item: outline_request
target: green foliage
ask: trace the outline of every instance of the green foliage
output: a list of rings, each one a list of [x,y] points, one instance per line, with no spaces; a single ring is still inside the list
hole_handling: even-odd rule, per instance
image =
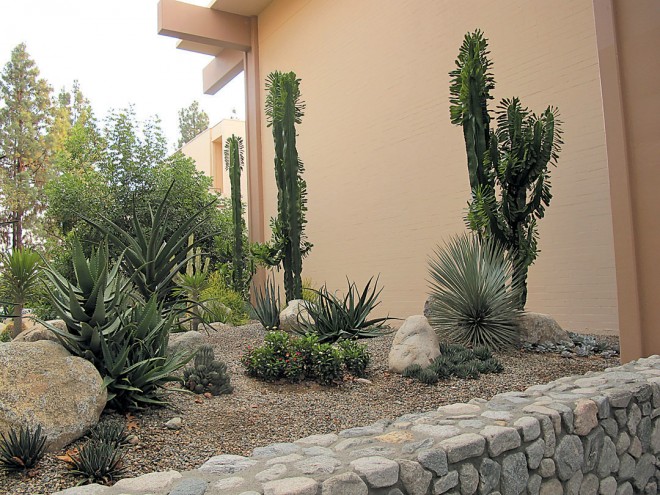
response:
[[[235,291],[228,287],[223,276],[218,272],[212,272],[208,278],[208,287],[203,290],[201,294],[201,304],[203,317],[206,322],[220,322],[235,326],[243,325],[249,321],[249,317],[245,310],[245,302],[241,293]]]
[[[244,285],[244,277],[243,273],[245,269],[244,249],[243,245],[244,233],[243,207],[241,197],[241,173],[244,162],[244,148],[242,138],[233,135],[227,138],[225,148],[225,160],[230,180],[232,208],[232,216],[234,231],[234,239],[232,255],[232,277],[233,289],[238,292],[244,292],[246,288]]]
[[[204,111],[199,108],[199,101],[193,101],[189,107],[180,109],[178,113],[180,138],[177,145],[180,149],[185,144],[189,142],[199,134],[209,127],[209,117]]]
[[[441,339],[464,345],[485,346],[491,349],[499,349],[513,346],[518,338],[517,322],[520,312],[518,308],[520,286],[519,281],[513,277],[513,267],[500,245],[492,238],[483,239],[476,236],[464,235],[452,239],[441,249],[436,250],[434,257],[429,260],[429,265],[431,296],[429,322],[438,333]]]
[[[181,356],[168,356],[166,351],[169,333],[172,327],[173,314],[163,317],[164,309],[158,303],[155,295],[145,302],[131,293],[129,283],[118,273],[119,261],[112,268],[108,259],[107,246],[101,245],[87,260],[79,243],[73,245],[73,259],[76,281],[75,285],[68,281],[59,273],[49,267],[46,272],[53,285],[51,299],[54,308],[67,325],[66,332],[44,322],[57,336],[64,346],[73,354],[89,360],[99,371],[108,390],[108,405],[119,410],[133,410],[149,405],[162,405],[166,403],[158,394],[164,383],[175,380],[173,373],[188,362]]]
[[[297,382],[307,379],[312,379],[323,385],[339,384],[342,380],[345,370],[356,376],[364,376],[370,359],[369,354],[365,346],[353,342],[340,345],[334,345],[327,343],[320,343],[315,335],[309,335],[299,338],[295,338],[282,331],[273,331],[266,335],[264,345],[256,348],[248,347],[246,351],[241,358],[241,362],[245,368],[248,375],[264,381],[274,381],[282,379],[292,382]]]
[[[416,377],[420,382],[425,384],[430,385],[436,384],[439,380],[438,376],[431,368],[427,368],[422,370],[418,373]]]
[[[101,440],[92,439],[87,442],[79,449],[78,453],[71,455],[72,470],[72,474],[84,476],[88,482],[106,484],[111,482],[118,478],[124,472],[123,461],[123,450],[115,444],[111,443],[107,443]]]
[[[404,369],[402,373],[402,376],[408,378],[417,378],[419,374],[423,369],[419,364],[411,364]]]
[[[144,300],[148,300],[153,296],[169,310],[178,302],[173,292],[176,285],[174,277],[187,265],[191,251],[201,242],[197,240],[189,244],[187,242],[197,228],[205,223],[206,215],[214,203],[214,200],[204,206],[180,225],[176,231],[169,233],[167,225],[169,221],[167,206],[167,200],[175,184],[174,181],[161,200],[155,213],[151,211],[148,225],[142,225],[137,215],[135,203],[133,203],[132,228],[130,232],[123,229],[109,218],[101,215],[101,223],[87,218],[88,222],[104,234],[124,255],[121,259],[122,268]]]
[[[4,67],[0,75],[0,158],[0,199],[0,210],[3,220],[12,221],[11,245],[13,249],[23,248],[24,229],[32,236],[39,233],[43,210],[45,206],[42,191],[49,169],[50,142],[48,132],[51,121],[50,87],[45,79],[39,77],[39,70],[27,52],[26,45],[22,42],[12,50],[10,59]]]
[[[41,426],[39,424],[33,431],[29,426],[19,428],[18,432],[11,427],[7,435],[0,433],[0,467],[4,470],[10,472],[22,471],[34,467],[39,460],[44,454],[47,437],[43,435]]]
[[[390,317],[368,319],[369,315],[380,303],[378,298],[382,290],[377,287],[378,279],[371,285],[373,281],[372,277],[361,292],[355,283],[348,281],[348,290],[343,298],[337,296],[328,291],[325,285],[316,292],[319,300],[315,303],[305,301],[304,305],[308,313],[307,317],[301,316],[299,334],[312,333],[318,336],[320,342],[335,342],[341,340],[382,336],[385,332],[382,326]]]
[[[343,360],[342,351],[328,343],[318,343],[312,349],[312,362],[311,364],[314,377],[321,385],[328,385],[337,384],[341,382],[344,373],[342,364]]]
[[[304,229],[306,222],[306,183],[302,177],[304,169],[296,148],[296,125],[301,123],[305,105],[301,100],[300,81],[293,72],[285,73],[275,71],[268,75],[266,83],[266,113],[268,124],[272,129],[275,151],[275,175],[278,192],[278,218],[271,219],[272,241],[268,244],[259,246],[255,252],[262,262],[271,266],[283,265],[286,300],[302,299],[302,260],[313,247],[305,238]]]
[[[413,364],[404,369],[402,376],[419,380],[423,383],[433,384],[440,380],[445,380],[455,377],[463,379],[478,379],[480,374],[499,373],[504,370],[502,364],[495,358],[487,347],[481,346],[470,349],[461,345],[442,342],[440,346],[440,354],[425,370],[419,364]]]
[[[12,333],[12,337],[16,337],[22,331],[22,311],[29,298],[35,295],[39,284],[41,271],[41,258],[39,254],[28,248],[18,248],[9,253],[4,252],[0,253],[0,294],[3,299],[8,299],[13,305],[14,324]]]
[[[120,421],[103,421],[92,427],[88,435],[89,439],[94,441],[101,442],[118,447],[128,444],[127,440],[129,435],[124,422]]]
[[[302,298],[303,300],[314,304],[318,302],[319,296],[317,292],[314,287],[314,284],[312,279],[308,277],[302,279]]]
[[[0,341],[1,343],[10,342],[12,339],[10,331],[8,328],[3,329],[5,330],[0,331]]]
[[[263,288],[255,290],[254,295],[255,302],[252,306],[260,322],[267,331],[278,330],[280,325],[280,309],[281,307],[279,287],[277,286],[273,277],[269,275],[265,283]]]
[[[367,350],[366,346],[360,344],[352,340],[346,340],[338,342],[338,347],[343,355],[343,360],[347,370],[352,375],[358,377],[364,377],[366,374],[366,369],[370,361],[370,356]]]
[[[198,350],[195,356],[194,362],[194,366],[187,368],[184,372],[183,385],[192,391],[199,394],[210,393],[215,396],[223,394],[228,394],[232,392],[233,388],[230,384],[230,378],[225,363],[215,360],[214,351],[210,345],[203,345]]]
[[[555,165],[562,145],[560,124],[556,107],[549,107],[538,116],[523,106],[518,98],[502,99],[497,112],[497,132],[489,128],[490,118],[487,104],[494,86],[487,41],[478,30],[466,35],[456,62],[457,68],[450,73],[452,80],[450,88],[450,117],[453,124],[462,126],[466,146],[469,176],[472,195],[466,220],[468,227],[482,236],[495,238],[508,252],[521,287],[519,295],[519,308],[524,309],[527,293],[526,283],[528,267],[536,260],[538,237],[537,221],[543,217],[551,199],[549,165]]]
[[[203,256],[200,248],[190,248],[191,254],[187,263],[185,273],[177,273],[174,279],[176,285],[173,289],[174,295],[184,299],[186,306],[186,310],[185,314],[191,322],[191,329],[197,332],[201,320],[202,302],[203,292],[209,287],[208,272],[208,268],[210,260],[208,257],[202,261]],[[194,237],[190,236],[188,242],[189,249],[194,243]]]
[[[142,225],[149,225],[152,209],[156,209],[173,182],[178,185],[168,195],[166,201],[168,220],[165,225],[166,237],[170,237],[183,223],[216,197],[210,190],[212,180],[196,169],[194,161],[180,153],[169,155],[158,120],[137,122],[133,108],[112,111],[104,121],[102,130],[98,130],[92,118],[74,125],[64,141],[64,150],[56,153],[55,160],[60,173],[47,182],[45,190],[49,206],[45,216],[51,236],[60,243],[70,240],[71,236],[79,238],[88,255],[91,247],[103,241],[105,235],[86,222],[82,218],[97,219],[103,216],[134,236],[133,218],[126,210],[133,204],[136,217]],[[207,211],[207,222],[196,226],[194,233],[204,251],[213,255],[213,262],[224,262],[215,251],[216,244],[212,236],[205,238],[210,233],[216,233],[229,241],[232,236],[230,208],[212,208]],[[111,244],[111,256],[116,257],[122,252]]]

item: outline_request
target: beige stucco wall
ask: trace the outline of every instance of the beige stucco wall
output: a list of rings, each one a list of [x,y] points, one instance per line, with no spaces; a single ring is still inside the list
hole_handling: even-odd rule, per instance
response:
[[[226,197],[230,197],[231,189],[228,172],[224,158],[225,139],[233,134],[240,137],[245,141],[245,122],[240,120],[225,119],[208,129],[202,132],[182,147],[181,151],[195,161],[197,169],[213,179],[213,189]],[[247,183],[246,172],[244,168],[241,179],[241,194],[244,202],[246,202],[247,194]]]
[[[433,0],[275,0],[259,17],[260,71],[263,79],[271,70],[294,70],[302,80],[302,93],[308,109],[299,130],[298,150],[304,162],[309,194],[308,235],[315,247],[304,263],[304,275],[335,288],[345,287],[345,275],[361,284],[379,272],[384,286],[382,312],[401,317],[420,313],[426,296],[426,259],[438,243],[464,229],[462,219],[469,193],[462,131],[448,123],[448,76],[465,32],[480,27],[489,39],[497,86],[494,97],[520,96],[525,104],[540,113],[549,103],[559,107],[565,124],[565,145],[552,181],[554,198],[541,227],[540,257],[530,272],[528,309],[552,314],[567,330],[615,333],[618,329],[610,202],[594,23],[591,0],[518,0],[449,2]],[[276,207],[271,135],[262,114],[265,228]]]

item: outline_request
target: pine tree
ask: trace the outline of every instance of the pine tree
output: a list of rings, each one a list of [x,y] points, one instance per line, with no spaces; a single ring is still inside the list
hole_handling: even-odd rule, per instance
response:
[[[44,209],[41,191],[45,182],[48,170],[49,150],[50,146],[48,133],[51,117],[50,87],[45,79],[39,77],[39,70],[27,52],[25,43],[21,43],[12,51],[10,60],[5,66],[0,76],[0,156],[5,158],[0,162],[0,208],[6,220],[13,222],[11,245],[16,249],[23,247],[24,231],[34,231],[40,219],[38,214]]]
[[[199,102],[195,101],[188,107],[178,111],[179,118],[179,122],[180,138],[178,144],[179,148],[190,141],[200,133],[208,128],[209,124],[209,119],[207,114],[199,108]]]

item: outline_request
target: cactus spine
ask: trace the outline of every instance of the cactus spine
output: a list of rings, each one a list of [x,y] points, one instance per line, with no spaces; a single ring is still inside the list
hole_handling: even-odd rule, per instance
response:
[[[232,283],[235,291],[243,293],[244,289],[243,272],[244,272],[243,241],[244,222],[242,213],[243,211],[241,193],[241,173],[244,162],[244,147],[242,139],[234,135],[227,139],[225,146],[225,159],[226,167],[229,173],[231,191],[232,211],[234,234],[233,257]]]
[[[487,104],[494,86],[494,79],[490,71],[492,64],[488,58],[487,41],[480,30],[466,34],[456,62],[456,69],[451,72],[450,99],[450,119],[453,125],[462,125],[466,148],[471,195],[466,221],[469,228],[485,237],[494,237],[507,251],[513,263],[515,275],[521,285],[520,309],[524,309],[527,296],[527,275],[529,266],[536,260],[538,237],[537,220],[542,218],[551,199],[549,176],[549,165],[555,165],[562,145],[560,123],[556,107],[549,107],[538,116],[522,106],[518,98],[503,99],[497,109],[497,131],[490,130],[490,118]]]

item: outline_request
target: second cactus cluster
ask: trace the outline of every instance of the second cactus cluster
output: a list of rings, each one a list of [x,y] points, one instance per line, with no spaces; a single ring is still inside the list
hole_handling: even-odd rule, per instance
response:
[[[215,359],[214,352],[210,345],[204,345],[199,348],[194,360],[194,366],[188,368],[184,370],[184,386],[190,390],[198,394],[209,393],[213,395],[229,394],[234,390],[230,383],[230,377],[227,371],[226,364],[221,361]]]

